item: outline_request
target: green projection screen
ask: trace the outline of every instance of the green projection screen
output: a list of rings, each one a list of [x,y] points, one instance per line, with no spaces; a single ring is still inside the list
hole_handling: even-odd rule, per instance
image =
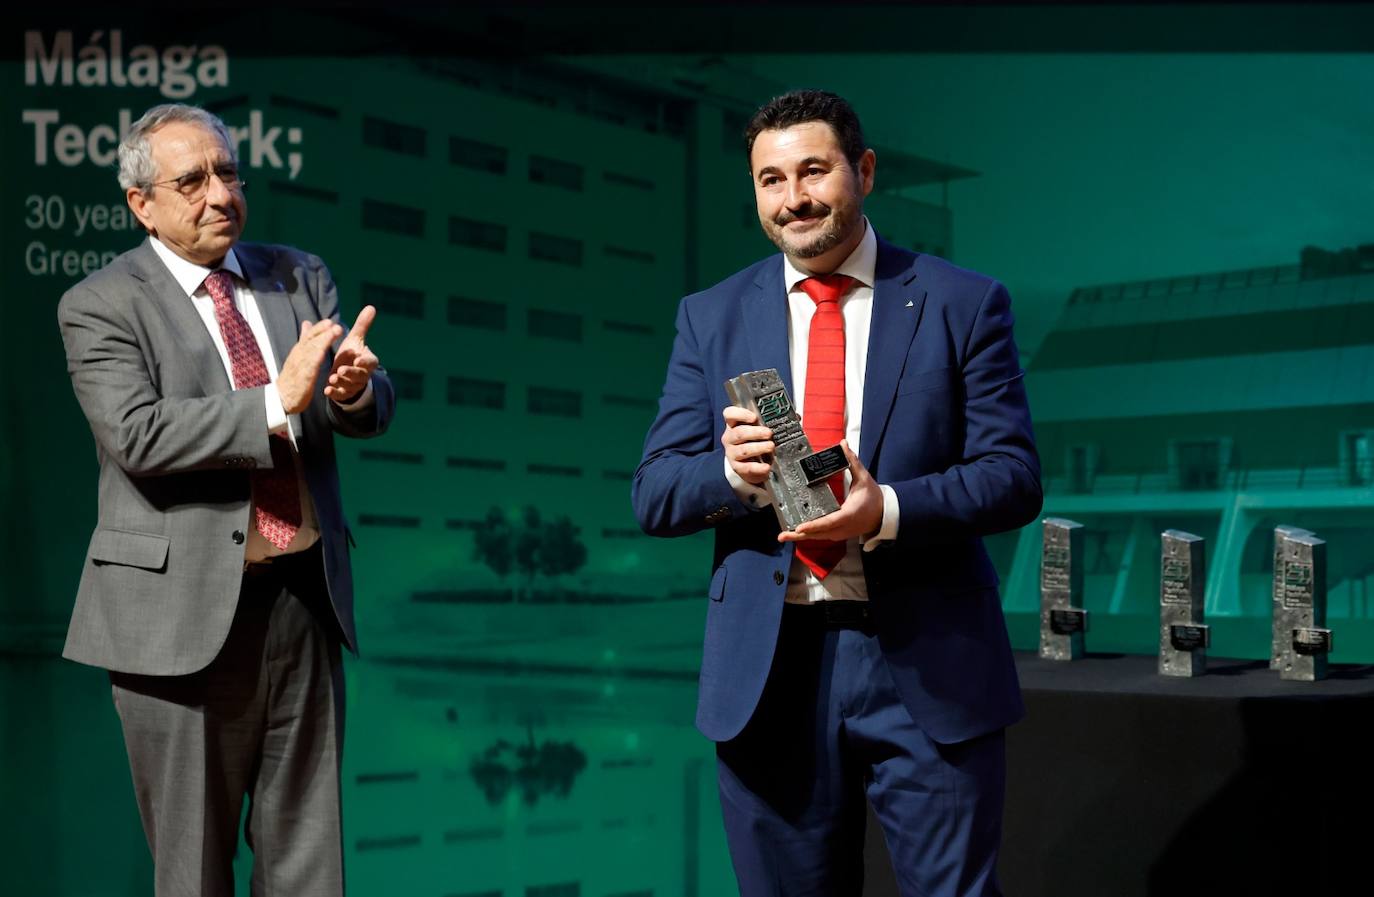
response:
[[[878,155],[877,187],[865,210],[886,239],[994,275],[1010,287],[1044,472],[1045,513],[1084,522],[1089,651],[1153,654],[1157,637],[1159,532],[1182,528],[1208,539],[1207,613],[1216,656],[1263,658],[1268,650],[1272,527],[1302,525],[1328,541],[1333,663],[1374,663],[1374,230],[1367,98],[1374,86],[1367,11],[1357,7],[996,7],[912,9],[849,6],[856,33],[795,53],[742,10],[682,6],[649,23],[627,9],[579,15],[516,6],[505,10],[212,8],[193,17],[111,10],[34,13],[11,22],[0,58],[0,146],[7,174],[0,204],[0,330],[12,373],[0,466],[0,792],[15,809],[0,826],[7,893],[147,894],[151,871],[104,674],[57,660],[95,510],[95,451],[67,379],[54,311],[63,290],[142,239],[113,178],[117,137],[148,106],[173,99],[208,107],[232,126],[249,188],[246,239],[299,245],[330,264],[348,320],[366,303],[380,309],[371,341],[398,388],[397,422],[384,440],[338,443],[352,533],[362,657],[349,660],[344,793],[347,874],[353,894],[390,894],[399,874],[418,896],[713,897],[735,888],[720,828],[712,747],[692,729],[710,537],[658,541],[640,534],[629,506],[630,483],[663,380],[677,300],[770,252],[754,212],[739,131],[754,106],[787,88],[822,85],[853,100]],[[1036,526],[988,538],[1016,648],[1035,648],[1040,536]]]

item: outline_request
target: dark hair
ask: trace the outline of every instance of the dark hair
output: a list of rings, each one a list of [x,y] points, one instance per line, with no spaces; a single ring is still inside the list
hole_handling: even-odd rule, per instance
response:
[[[825,91],[808,89],[793,91],[774,98],[754,113],[745,130],[746,154],[752,168],[752,148],[759,133],[765,130],[781,130],[803,123],[818,121],[829,125],[849,162],[856,166],[867,148],[857,114],[846,100],[836,94]]]

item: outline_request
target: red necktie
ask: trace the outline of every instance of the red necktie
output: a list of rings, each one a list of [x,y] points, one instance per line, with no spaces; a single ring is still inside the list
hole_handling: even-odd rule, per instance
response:
[[[828,448],[840,442],[845,436],[845,344],[843,320],[838,302],[855,280],[847,275],[831,274],[803,279],[799,285],[817,305],[810,324],[803,410],[803,428],[814,450]],[[796,555],[819,579],[824,579],[846,554],[846,544],[842,541],[808,539],[797,543]],[[830,477],[829,484],[837,499],[842,502],[844,486],[843,471]]]
[[[252,488],[256,528],[275,548],[285,550],[301,526],[302,520],[299,487],[294,458],[286,438],[274,433],[269,441],[274,468],[253,471]],[[234,304],[232,275],[220,269],[207,276],[203,284],[213,300],[215,317],[230,359],[234,389],[244,389],[267,385],[271,381],[259,346],[248,323]]]

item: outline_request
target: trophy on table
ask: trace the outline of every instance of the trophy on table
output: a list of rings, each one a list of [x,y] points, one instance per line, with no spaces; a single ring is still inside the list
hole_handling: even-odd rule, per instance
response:
[[[1269,668],[1276,670],[1281,669],[1284,646],[1288,639],[1281,630],[1283,619],[1282,609],[1284,592],[1284,577],[1281,572],[1285,562],[1285,545],[1288,539],[1303,535],[1314,535],[1311,531],[1295,526],[1281,525],[1275,527],[1273,545],[1274,549],[1273,562],[1271,622],[1272,637]]]
[[[1283,533],[1274,571],[1275,611],[1275,630],[1280,639],[1277,656],[1281,678],[1286,680],[1313,681],[1324,679],[1327,673],[1327,656],[1332,649],[1332,632],[1326,626],[1326,542],[1309,532]],[[1276,530],[1276,543],[1281,538]]]
[[[1043,523],[1043,539],[1041,577],[1040,641],[1039,656],[1046,659],[1064,661],[1082,657],[1088,613],[1081,608],[1083,585],[1083,526],[1075,521],[1059,518],[1044,518]]]
[[[801,421],[776,368],[745,373],[726,381],[725,387],[731,403],[756,412],[762,425],[771,429],[775,449],[765,487],[772,499],[772,505],[783,530],[795,530],[800,524],[839,510],[839,504],[827,481],[832,476],[849,468],[842,447],[835,445],[818,452],[814,451],[802,427]]]
[[[1159,671],[1161,675],[1187,677],[1202,675],[1206,666],[1206,650],[1210,642],[1210,629],[1204,622],[1204,605],[1206,574],[1204,538],[1186,532],[1170,529],[1161,534],[1160,626]]]

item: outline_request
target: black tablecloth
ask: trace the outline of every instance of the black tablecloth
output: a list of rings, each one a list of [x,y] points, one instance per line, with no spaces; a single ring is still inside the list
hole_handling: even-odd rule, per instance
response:
[[[1001,878],[1007,897],[1130,897],[1136,895],[1374,894],[1374,755],[1367,732],[1374,721],[1374,667],[1334,667],[1325,682],[1285,682],[1262,661],[1210,660],[1207,675],[1189,680],[1160,677],[1154,657],[1097,655],[1061,664],[1021,654],[1017,660],[1027,707],[1027,719],[1008,730],[1008,787]],[[896,894],[879,837],[869,837],[869,895]]]

